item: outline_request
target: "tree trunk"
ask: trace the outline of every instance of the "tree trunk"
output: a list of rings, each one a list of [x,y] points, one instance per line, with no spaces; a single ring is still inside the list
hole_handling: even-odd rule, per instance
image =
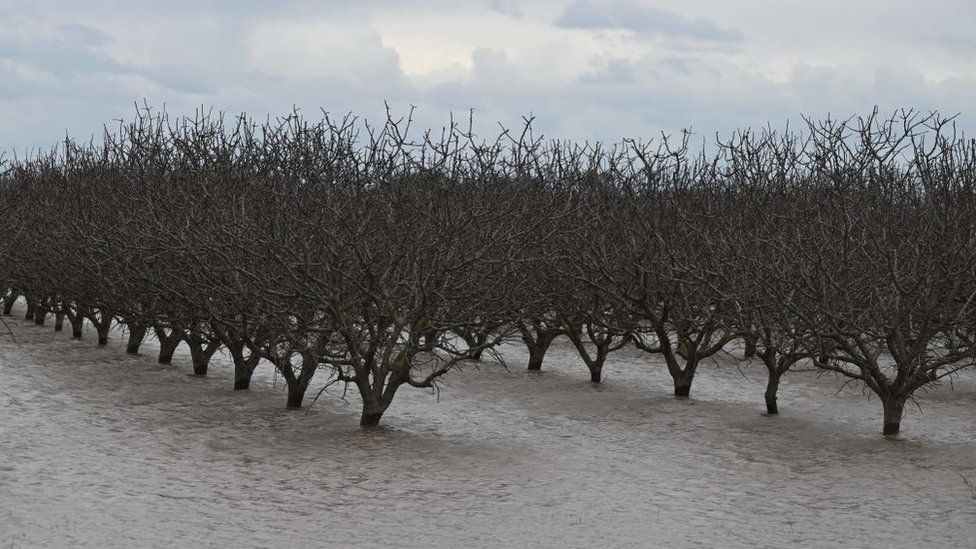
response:
[[[378,426],[380,420],[383,414],[383,411],[375,412],[367,412],[365,408],[361,416],[360,427],[373,427]]]
[[[674,396],[680,398],[687,398],[690,396],[691,382],[690,380],[685,381],[683,380],[675,380],[674,385]]]
[[[472,360],[479,361],[480,361],[484,350],[483,348],[479,348],[479,349],[469,352],[469,356]]]
[[[104,346],[108,344],[108,335],[111,329],[113,318],[111,314],[103,310],[99,309],[97,311],[93,310],[87,311],[85,315],[94,326],[98,335],[98,346]]]
[[[69,317],[69,321],[72,327],[72,337],[75,339],[81,339],[83,335],[84,317],[80,315]]]
[[[34,321],[35,325],[40,326],[44,326],[46,322],[47,310],[40,304],[35,310],[34,317]]]
[[[303,400],[305,393],[305,387],[300,387],[300,383],[294,382],[296,383],[288,383],[287,409],[300,409],[302,406]]]
[[[883,430],[883,435],[888,436],[898,435],[900,429],[900,424],[904,409],[904,405],[906,400],[904,397],[894,396],[883,400],[884,421]]]
[[[529,360],[527,370],[532,371],[540,371],[542,366],[546,351],[546,349],[540,345],[528,345],[529,353]]]
[[[235,368],[234,375],[235,373],[234,390],[245,390],[249,389],[251,379],[255,368],[260,359],[255,355],[244,359],[242,347],[234,349],[230,349],[234,360]]]
[[[767,385],[764,396],[767,410],[767,414],[773,415],[778,414],[777,399],[777,394],[780,378],[780,374],[774,371],[770,370],[768,374],[768,378]]]
[[[130,331],[126,350],[127,354],[133,355],[137,355],[146,335],[147,327],[139,325],[130,325]]]
[[[364,401],[361,415],[360,424],[361,427],[373,427],[377,426],[387,407],[375,402],[368,402]]]
[[[225,339],[224,344],[230,353],[234,363],[234,390],[245,390],[249,389],[251,379],[254,371],[257,365],[260,361],[260,356],[252,352],[249,356],[245,357],[244,352],[244,344],[237,340]]]
[[[10,316],[12,312],[12,308],[18,297],[18,295],[12,292],[5,297],[3,307],[3,316]]]
[[[553,334],[546,332],[539,334],[535,339],[523,332],[522,338],[529,351],[529,360],[527,368],[528,371],[540,371],[542,366],[545,355],[550,345],[559,334]]]
[[[203,376],[207,375],[209,363],[220,346],[216,340],[207,342],[205,345],[200,336],[193,334],[186,338],[187,344],[190,350],[194,371],[194,375]]]
[[[831,351],[831,346],[824,342],[822,342],[820,346],[820,353],[817,359],[817,364],[820,366],[826,366],[829,360],[828,356]]]
[[[174,334],[174,335],[167,336],[161,333],[161,331],[157,331],[157,337],[160,343],[160,348],[158,358],[158,363],[163,364],[169,364],[172,362],[173,356],[182,339],[179,335]]]
[[[59,332],[63,331],[64,324],[65,312],[60,311],[55,314],[55,328],[54,326],[55,331]]]
[[[749,358],[753,357],[757,354],[757,350],[758,336],[749,334],[745,336],[744,340],[745,344],[744,351],[744,358]]]
[[[297,409],[301,408],[304,396],[317,368],[317,361],[309,353],[303,353],[302,362],[302,369],[297,376],[290,357],[280,357],[276,367],[286,381],[288,394],[287,405],[287,409]]]
[[[695,371],[694,367],[686,366],[685,370],[678,373],[672,371],[672,375],[674,383],[674,397],[683,399],[689,397]]]
[[[33,320],[35,315],[36,308],[36,304],[34,300],[28,297],[26,300],[27,301],[27,305],[25,313],[25,320]]]
[[[591,383],[601,383],[602,375],[602,363],[599,364],[587,365],[591,375]]]
[[[104,321],[96,325],[96,329],[98,334],[98,346],[106,346],[108,343],[108,336],[111,326],[111,318],[102,320]]]
[[[234,390],[248,390],[249,388],[252,375],[253,372],[242,373],[235,369],[235,373]]]
[[[193,375],[198,376],[206,376],[208,372],[209,358],[204,358],[199,356],[194,353],[191,353],[191,358],[193,366]]]

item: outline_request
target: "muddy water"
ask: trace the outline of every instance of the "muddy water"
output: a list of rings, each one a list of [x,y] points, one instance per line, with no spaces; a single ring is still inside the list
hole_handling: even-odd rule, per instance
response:
[[[502,350],[510,369],[491,361],[447,378],[440,395],[404,388],[377,431],[359,430],[357,396],[331,387],[308,411],[285,411],[285,393],[264,365],[249,392],[234,392],[228,358],[219,356],[208,379],[191,378],[189,356],[178,354],[172,366],[155,365],[153,342],[140,357],[127,357],[119,333],[106,348],[95,348],[93,333],[81,341],[15,320],[0,343],[0,547],[453,547],[842,546],[853,547],[976,547],[976,502],[960,475],[976,480],[976,377],[971,373],[921,397],[904,421],[901,441],[880,438],[880,405],[854,390],[837,391],[840,381],[808,372],[787,374],[780,393],[781,417],[762,416],[763,374],[759,364],[738,366],[730,356],[702,367],[690,400],[673,400],[667,374],[658,360],[627,351],[611,356],[604,386],[593,386],[568,344],[556,343],[541,375],[521,371],[526,355],[515,345]]]

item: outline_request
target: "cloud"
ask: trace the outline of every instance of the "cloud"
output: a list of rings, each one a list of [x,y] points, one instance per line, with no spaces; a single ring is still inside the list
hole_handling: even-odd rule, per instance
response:
[[[29,70],[36,71],[49,75],[62,76],[98,72],[125,72],[131,70],[104,53],[102,49],[110,40],[108,36],[93,27],[77,24],[62,24],[41,32],[0,32],[0,58]]]
[[[647,38],[683,38],[702,42],[733,43],[742,41],[744,37],[739,31],[725,28],[705,19],[692,19],[673,12],[628,1],[592,2],[585,0],[576,0],[565,9],[555,22],[558,27],[570,29],[587,29],[628,30]]]
[[[493,11],[504,15],[508,15],[513,17],[520,18],[524,16],[523,12],[515,1],[509,0],[486,0],[486,4],[489,9]]]
[[[913,24],[925,10],[905,4],[897,16],[864,3],[847,9],[841,0],[824,0],[840,13],[834,26],[812,7],[734,2],[668,4],[663,1],[483,0],[473,3],[380,0],[376,2],[288,0],[272,9],[258,1],[177,0],[168,4],[98,0],[83,4],[52,0],[41,9],[21,0],[13,19],[0,19],[0,151],[52,145],[67,131],[81,140],[100,132],[103,124],[132,115],[134,102],[146,100],[179,116],[203,105],[231,113],[247,112],[258,118],[289,113],[294,105],[313,118],[321,107],[335,114],[351,112],[374,121],[384,116],[384,100],[400,115],[417,105],[415,129],[445,125],[450,111],[463,118],[472,107],[479,135],[492,136],[501,124],[517,127],[523,115],[535,114],[537,129],[549,137],[614,141],[624,137],[646,138],[692,126],[701,138],[742,127],[798,121],[800,113],[847,115],[868,110],[877,104],[888,110],[903,106],[959,113],[960,130],[976,131],[976,58],[962,22],[969,22],[963,3],[956,11],[932,13],[933,25],[948,32],[926,35]],[[881,12],[884,24],[872,25]]]

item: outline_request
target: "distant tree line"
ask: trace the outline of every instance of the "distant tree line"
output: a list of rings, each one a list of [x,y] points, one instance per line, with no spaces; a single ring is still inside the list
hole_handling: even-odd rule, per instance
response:
[[[917,390],[944,380],[976,359],[976,142],[957,134],[950,118],[907,111],[894,115],[807,122],[803,132],[741,131],[699,150],[689,146],[689,135],[613,145],[549,141],[535,135],[530,123],[487,140],[474,136],[470,120],[415,136],[409,116],[372,126],[353,117],[308,119],[298,113],[265,122],[204,112],[179,120],[143,107],[134,119],[86,144],[69,139],[51,151],[3,161],[0,179],[0,285],[5,315],[23,297],[27,319],[61,330],[66,320],[77,339],[89,321],[104,346],[114,322],[126,325],[128,353],[137,354],[147,336],[159,339],[159,362],[169,363],[177,346],[187,345],[195,374],[206,375],[213,354],[223,346],[234,360],[234,389],[245,389],[261,361],[272,365],[287,385],[287,407],[300,408],[313,376],[355,386],[362,401],[361,426],[376,425],[402,386],[429,388],[464,361],[480,360],[507,339],[525,342],[531,371],[540,369],[552,340],[565,336],[578,352],[596,384],[610,354],[628,345],[664,358],[677,397],[688,397],[700,362],[720,352],[740,351],[767,369],[766,412],[778,413],[777,391],[781,378],[798,363],[838,374],[876,394],[884,410],[883,433],[897,434],[905,405]]]

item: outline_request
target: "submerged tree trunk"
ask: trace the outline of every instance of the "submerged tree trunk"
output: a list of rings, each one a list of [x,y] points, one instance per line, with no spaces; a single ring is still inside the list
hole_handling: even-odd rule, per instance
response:
[[[463,330],[459,334],[468,346],[469,348],[467,355],[471,360],[480,361],[483,355],[484,349],[483,345],[488,341],[488,332]]]
[[[768,377],[766,389],[764,395],[766,405],[767,413],[771,415],[778,414],[777,399],[777,395],[780,378],[780,374],[774,369],[768,371]]]
[[[235,365],[235,373],[234,390],[245,390],[249,389],[250,384],[253,373],[260,360],[260,356],[253,352],[249,357],[244,357],[242,348],[230,349]]]
[[[36,301],[28,296],[26,300],[27,305],[25,313],[25,320],[33,320],[35,315],[36,307]]]
[[[137,355],[147,333],[147,327],[139,324],[131,324],[126,350],[127,354],[133,355]]]
[[[55,325],[54,327],[55,331],[59,332],[63,331],[65,315],[64,311],[58,311],[55,315]]]
[[[590,373],[592,383],[601,383],[602,379],[602,364],[596,364],[594,365],[588,365]]]
[[[529,352],[528,371],[540,371],[547,351],[551,344],[562,332],[557,330],[536,331],[534,336],[529,330],[522,329],[522,338]]]
[[[172,330],[170,334],[166,334],[166,329],[157,327],[154,330],[159,341],[160,347],[158,357],[158,363],[163,364],[171,364],[175,352],[182,340],[182,336],[178,330]]]
[[[34,321],[35,325],[40,326],[45,326],[48,310],[43,301],[40,301],[35,309],[34,316]]]
[[[883,430],[883,435],[887,436],[891,436],[899,434],[900,428],[900,423],[903,415],[906,398],[902,396],[892,396],[882,400],[883,406],[884,419]]]
[[[88,315],[88,318],[92,323],[96,329],[98,336],[98,346],[104,346],[108,344],[108,336],[111,328],[113,317],[108,312],[99,310],[97,313],[91,311]]]
[[[16,293],[12,292],[10,294],[6,295],[3,301],[3,316],[10,316],[12,313],[12,309],[15,303],[19,296]]]
[[[360,426],[363,427],[373,427],[378,426],[380,420],[384,412],[382,411],[373,411],[367,410],[365,404],[361,415]]]
[[[602,369],[610,352],[618,350],[629,341],[631,337],[621,334],[616,334],[602,329],[587,320],[580,323],[575,323],[568,318],[564,318],[563,321],[566,328],[564,332],[570,340],[589,371],[592,383],[602,383]],[[583,340],[584,334],[596,352],[592,356]]]
[[[203,376],[207,375],[209,363],[213,355],[219,346],[215,344],[211,344],[205,347],[188,344],[189,345],[194,372],[194,375]]]
[[[360,427],[374,427],[378,425],[383,415],[389,406],[389,402],[381,395],[377,397],[368,396],[363,399],[360,423]],[[366,391],[366,395],[370,395],[372,388],[365,388],[360,391]]]
[[[304,396],[318,366],[317,360],[310,354],[307,353],[302,356],[302,363],[301,370],[297,375],[289,357],[282,357],[274,364],[285,379],[288,393],[287,404],[287,409],[301,409]]]
[[[527,370],[532,371],[540,371],[542,366],[547,349],[547,347],[536,345],[528,345],[529,355],[529,362],[528,360]]]
[[[80,315],[73,315],[68,318],[72,328],[72,337],[75,339],[81,339],[83,336],[84,316]]]
[[[680,375],[673,377],[674,385],[674,396],[680,398],[687,398],[690,396],[690,392],[693,380],[693,373],[691,374],[685,372]]]
[[[184,338],[189,348],[194,371],[194,375],[203,376],[207,374],[209,363],[212,357],[220,347],[220,341],[215,337],[193,330],[187,330],[184,334]]]
[[[287,406],[288,409],[301,409],[303,402],[305,390],[289,383],[288,387]]]
[[[249,390],[251,379],[253,374],[253,370],[248,371],[240,369],[235,364],[235,371],[234,390]]]
[[[744,358],[750,358],[756,356],[757,353],[758,335],[749,334],[744,337]]]

